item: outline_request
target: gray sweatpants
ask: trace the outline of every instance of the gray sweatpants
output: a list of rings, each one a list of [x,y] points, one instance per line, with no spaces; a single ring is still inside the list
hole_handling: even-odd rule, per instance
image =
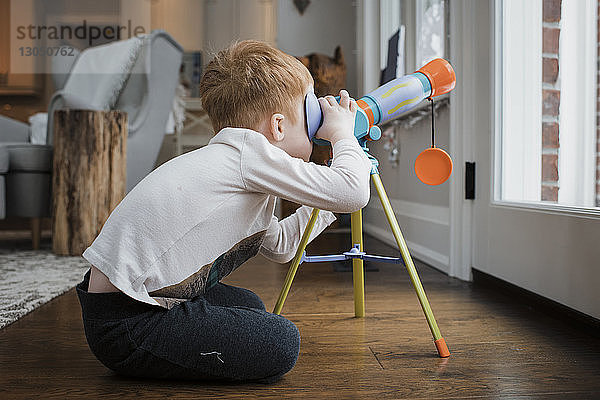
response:
[[[294,367],[299,353],[300,337],[297,327],[284,317],[267,312],[263,303],[258,296],[249,290],[219,283],[202,295],[176,305],[170,309],[139,302],[120,292],[108,293],[88,293],[89,270],[81,283],[77,285],[77,293],[81,305],[85,333],[90,348],[99,361],[118,374],[135,377],[174,379],[245,381],[274,382]]]

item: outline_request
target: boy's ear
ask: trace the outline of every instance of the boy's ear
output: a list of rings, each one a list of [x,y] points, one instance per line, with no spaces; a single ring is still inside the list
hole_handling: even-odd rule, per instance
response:
[[[271,116],[269,126],[269,130],[272,137],[275,142],[282,141],[285,135],[284,132],[283,122],[285,118],[282,114],[276,113]]]

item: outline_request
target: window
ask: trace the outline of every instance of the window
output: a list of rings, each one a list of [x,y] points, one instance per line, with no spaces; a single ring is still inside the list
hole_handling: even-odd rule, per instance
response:
[[[397,76],[401,76],[407,73],[411,73],[433,59],[440,57],[447,57],[447,0],[380,0],[380,66],[382,70],[386,67],[388,51],[388,41],[396,32],[400,31],[398,49],[399,58]]]
[[[500,2],[497,31],[499,48],[497,64],[499,105],[498,119],[500,136],[497,141],[496,200],[518,202],[550,203],[567,206],[592,208],[600,205],[598,178],[597,119],[598,106],[597,83],[597,48],[598,44],[597,15],[600,0],[496,0]]]
[[[446,26],[445,21],[445,0],[416,0],[416,30],[417,34],[416,47],[416,64],[417,68],[436,58],[443,58],[445,54],[445,30]]]

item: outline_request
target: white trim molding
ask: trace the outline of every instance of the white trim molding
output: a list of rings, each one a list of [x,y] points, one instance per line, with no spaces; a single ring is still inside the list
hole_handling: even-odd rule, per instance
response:
[[[420,260],[444,272],[448,271],[449,257],[441,253],[435,251],[429,248],[405,239],[412,257]],[[395,248],[397,248],[397,244],[390,228],[385,229],[374,224],[362,222],[366,232],[370,235]]]
[[[437,225],[437,229],[441,229],[448,230],[450,224],[448,207],[430,205],[397,199],[389,199],[396,218],[402,217],[426,223]],[[409,240],[405,239],[412,256],[446,273],[449,269],[449,256],[434,250],[428,246]],[[397,249],[397,244],[389,225],[379,226],[375,224],[367,222],[363,222],[365,232],[373,236]],[[366,209],[376,210],[383,214],[384,210],[378,197],[374,196],[367,205]]]
[[[380,20],[379,13],[380,7],[379,0],[359,0],[357,4],[356,22],[357,64],[357,68],[359,95],[357,98],[373,90],[379,86],[380,46],[380,33],[379,28]]]
[[[396,215],[402,215],[411,218],[447,227],[449,226],[449,208],[447,207],[431,205],[390,198],[389,200]],[[384,211],[380,201],[378,197],[372,197],[370,201],[367,205],[367,208],[371,208],[380,211]]]
[[[450,187],[449,211],[450,217],[450,242],[449,275],[464,280],[471,280],[472,248],[472,231],[473,207],[472,200],[464,200],[464,166],[466,161],[474,161],[472,144],[475,135],[473,118],[476,99],[482,94],[477,92],[477,83],[474,78],[477,65],[475,50],[476,43],[475,24],[478,18],[473,7],[468,2],[458,1],[450,1],[450,35],[453,39],[450,44],[450,61],[455,71],[457,81],[455,89],[451,93],[449,147],[455,168],[449,181]],[[479,190],[484,190],[484,188],[475,186]]]

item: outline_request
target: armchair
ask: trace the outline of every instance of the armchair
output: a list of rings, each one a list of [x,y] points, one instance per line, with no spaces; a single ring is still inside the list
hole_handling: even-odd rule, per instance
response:
[[[72,75],[65,75],[65,71],[73,71],[78,63],[84,59],[90,48],[83,51],[71,65],[59,61],[62,71],[54,78],[60,85],[64,80],[64,86],[53,95],[48,106],[48,119],[46,145],[36,145],[29,142],[29,125],[0,116],[0,219],[10,216],[31,218],[33,247],[38,249],[40,233],[40,217],[51,217],[51,189],[53,130],[53,111],[64,108],[104,109],[92,101],[96,90],[92,85],[86,85],[82,88],[68,84]],[[183,48],[169,35],[159,29],[144,37],[137,56],[112,109],[127,111],[129,119],[127,151],[127,193],[152,170],[162,143],[178,80]],[[117,42],[104,46],[114,46]]]

